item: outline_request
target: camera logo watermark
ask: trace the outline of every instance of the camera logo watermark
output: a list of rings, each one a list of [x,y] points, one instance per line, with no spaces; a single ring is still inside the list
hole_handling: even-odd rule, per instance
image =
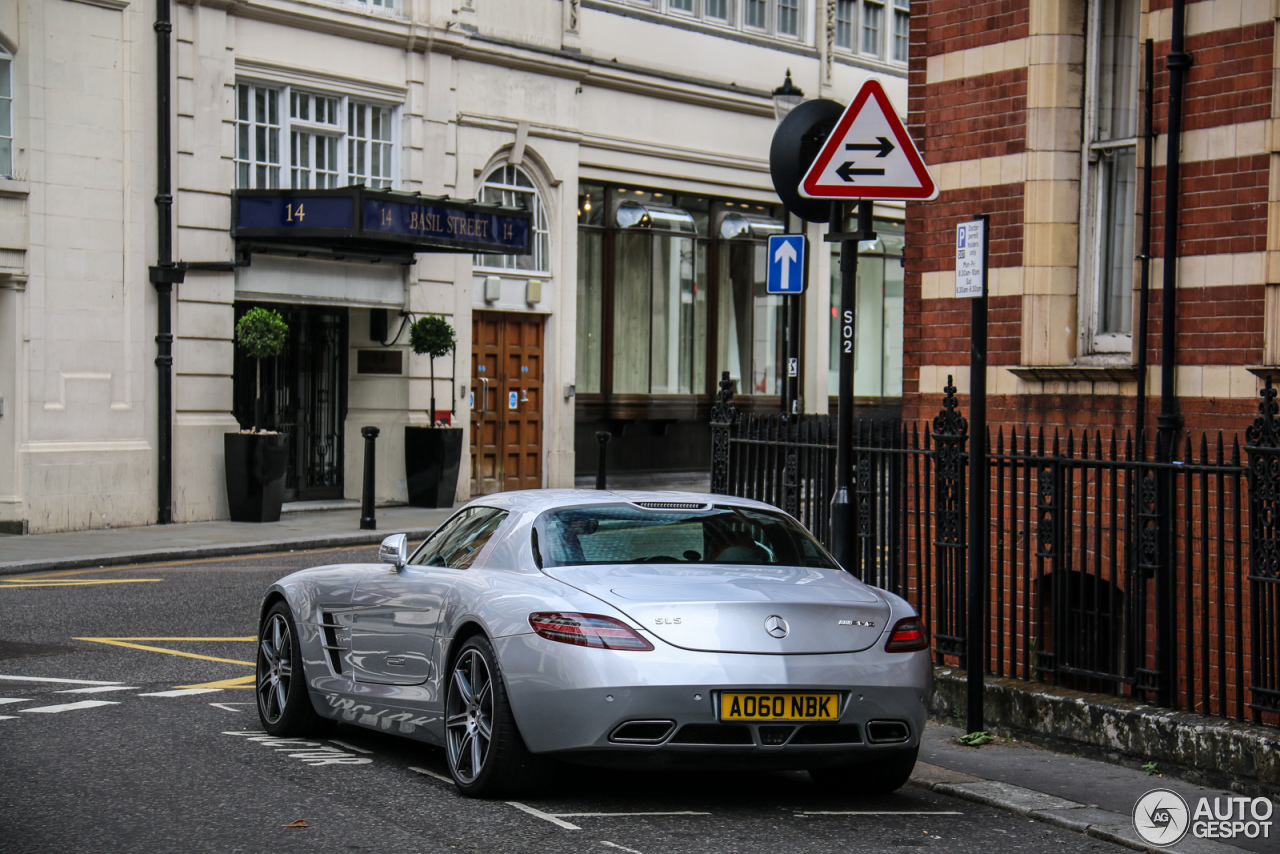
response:
[[[1270,799],[1235,796],[1201,797],[1193,808],[1177,793],[1167,789],[1155,789],[1142,796],[1135,805],[1133,812],[1133,826],[1140,837],[1150,844],[1161,847],[1174,845],[1189,833],[1196,839],[1270,838],[1271,822],[1274,806]]]
[[[1189,809],[1184,799],[1175,792],[1165,789],[1155,789],[1142,796],[1135,805],[1133,813],[1133,824],[1136,831],[1142,839],[1150,844],[1158,846],[1174,845],[1186,835],[1189,825]]]

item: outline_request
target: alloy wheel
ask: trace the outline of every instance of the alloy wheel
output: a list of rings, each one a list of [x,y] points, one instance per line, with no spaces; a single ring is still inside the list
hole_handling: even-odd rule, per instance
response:
[[[259,706],[265,721],[270,724],[277,723],[284,714],[292,675],[292,639],[288,622],[283,614],[275,613],[270,617],[260,636],[259,655],[257,678],[257,694]]]
[[[485,767],[493,735],[494,700],[491,670],[484,656],[475,648],[464,650],[453,670],[446,708],[446,739],[448,758],[453,775],[464,784],[473,783]]]

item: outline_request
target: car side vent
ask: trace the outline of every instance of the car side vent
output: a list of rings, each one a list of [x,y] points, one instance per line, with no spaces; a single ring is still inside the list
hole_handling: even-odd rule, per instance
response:
[[[343,627],[337,623],[332,614],[328,612],[321,612],[321,623],[324,639],[323,647],[325,650],[334,674],[339,676],[343,675],[342,654],[346,648],[341,644]]]
[[[681,728],[671,740],[669,744],[742,745],[754,745],[750,729],[744,725],[704,724],[687,724]]]
[[[791,745],[820,745],[855,744],[863,742],[859,728],[856,724],[836,724],[834,725],[810,725],[802,727],[791,741]]]
[[[701,510],[709,506],[704,503],[688,502],[639,501],[641,502],[634,502],[635,505],[649,509]]]

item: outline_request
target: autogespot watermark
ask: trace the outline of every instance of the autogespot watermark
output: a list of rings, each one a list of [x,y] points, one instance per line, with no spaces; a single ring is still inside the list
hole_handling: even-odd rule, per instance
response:
[[[1251,839],[1270,838],[1273,804],[1270,799],[1239,796],[1200,797],[1193,810],[1182,796],[1168,789],[1156,789],[1146,793],[1136,803],[1133,812],[1133,825],[1139,836],[1150,844],[1161,847],[1174,845],[1189,833],[1195,838],[1225,840],[1243,837]]]

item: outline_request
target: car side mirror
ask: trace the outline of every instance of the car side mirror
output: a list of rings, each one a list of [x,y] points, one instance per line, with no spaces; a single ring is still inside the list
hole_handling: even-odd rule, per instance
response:
[[[397,572],[407,564],[407,536],[403,534],[395,534],[384,539],[380,545],[378,555],[380,562],[394,565]]]

